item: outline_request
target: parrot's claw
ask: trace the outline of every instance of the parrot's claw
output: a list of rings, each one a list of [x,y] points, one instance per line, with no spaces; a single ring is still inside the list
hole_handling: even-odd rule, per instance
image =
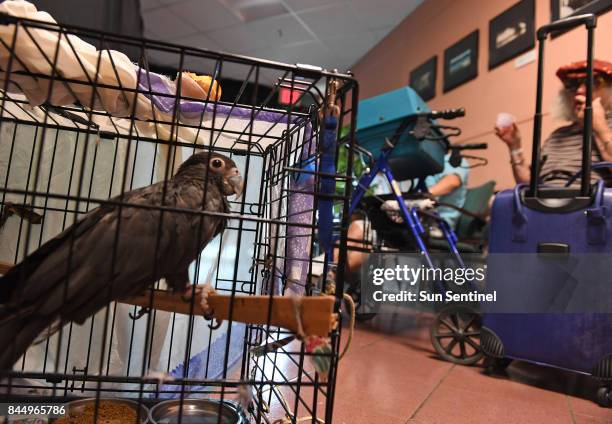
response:
[[[214,289],[210,284],[205,284],[198,287],[200,299],[200,306],[203,312],[203,317],[208,321],[215,321],[208,324],[208,327],[213,330],[220,328],[222,324],[222,321],[214,320],[214,310],[208,303],[208,299],[211,293],[214,293]]]
[[[142,307],[134,314],[130,312],[128,315],[133,320],[137,320],[141,318],[145,315],[151,312],[151,308],[146,307]]]
[[[214,323],[212,322],[208,324],[208,326],[211,330],[215,330],[221,327],[223,321],[219,321],[221,320],[214,319]],[[206,320],[206,317],[205,318]]]
[[[207,284],[202,285],[193,285],[189,287],[181,297],[182,300],[187,303],[191,303],[195,298],[195,302],[199,300],[199,305],[203,312],[203,316],[207,321],[211,321],[214,317],[214,310],[208,303],[209,294],[215,292],[211,285]],[[212,329],[216,329],[220,327],[221,323],[217,322],[216,324],[208,326]]]

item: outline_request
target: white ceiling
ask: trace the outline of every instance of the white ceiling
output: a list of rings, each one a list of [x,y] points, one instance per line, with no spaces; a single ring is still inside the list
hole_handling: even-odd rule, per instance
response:
[[[203,0],[140,0],[146,37],[189,46],[245,55],[289,63],[302,63],[320,66],[329,69],[347,70],[381,40],[424,0]],[[284,14],[246,22],[228,5],[233,3],[262,3],[279,2],[288,11]],[[156,53],[151,60],[160,64],[172,66],[176,59]],[[231,69],[224,69],[224,74],[230,77]]]

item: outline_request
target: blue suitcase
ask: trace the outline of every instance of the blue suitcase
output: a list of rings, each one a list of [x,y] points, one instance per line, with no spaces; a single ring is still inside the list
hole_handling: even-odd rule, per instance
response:
[[[487,292],[497,293],[497,302],[482,306],[485,311],[481,336],[481,346],[487,357],[500,359],[499,363],[508,363],[507,359],[517,359],[592,375],[604,382],[597,395],[598,402],[609,407],[611,398],[609,386],[612,376],[612,314],[584,310],[579,313],[560,313],[554,306],[564,294],[571,293],[573,281],[567,277],[562,265],[573,257],[585,254],[609,254],[612,250],[612,190],[605,189],[601,181],[595,186],[590,186],[590,178],[582,178],[580,189],[539,187],[537,178],[539,165],[541,133],[541,101],[543,70],[543,44],[549,33],[564,27],[587,24],[589,44],[589,72],[592,76],[592,38],[596,21],[594,15],[585,15],[547,25],[538,30],[539,55],[537,96],[530,186],[521,185],[497,194],[492,208],[487,275]],[[600,279],[593,283],[592,294],[584,284],[572,296],[592,296],[593,304],[603,301],[604,305],[612,300],[612,285],[602,287],[612,268],[611,259]],[[586,109],[583,148],[582,176],[591,174],[591,110]],[[525,255],[520,265],[502,257],[510,254]],[[587,106],[592,98],[592,87],[587,87]],[[571,297],[565,296],[565,306]]]
[[[356,137],[359,144],[377,157],[387,138],[391,138],[405,117],[414,114],[431,111],[427,105],[411,87],[404,87],[399,89],[360,101]],[[440,140],[417,140],[410,133],[412,128],[408,128],[400,139],[389,158],[389,163],[396,179],[400,181],[437,174],[443,170],[444,166],[445,144]]]

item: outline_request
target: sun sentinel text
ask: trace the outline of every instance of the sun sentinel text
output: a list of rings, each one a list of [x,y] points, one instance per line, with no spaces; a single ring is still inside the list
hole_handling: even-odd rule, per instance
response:
[[[439,302],[443,303],[450,302],[496,302],[496,292],[488,293],[481,293],[473,288],[477,286],[481,287],[485,277],[486,265],[475,267],[428,267],[423,265],[415,267],[406,264],[402,265],[398,264],[393,267],[377,267],[371,266],[368,273],[371,287],[368,291],[373,302]],[[418,284],[418,290],[409,290]]]

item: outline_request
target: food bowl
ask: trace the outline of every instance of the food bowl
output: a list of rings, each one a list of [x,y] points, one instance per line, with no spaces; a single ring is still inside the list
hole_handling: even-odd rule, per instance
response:
[[[134,411],[134,415],[132,419],[124,415],[116,420],[117,424],[133,424],[138,413],[138,408],[140,408],[140,423],[145,424],[149,422],[149,412],[148,408],[132,400],[116,398],[100,398],[98,421],[101,417],[100,414],[111,405],[118,405],[120,409],[117,410],[116,413],[120,412],[121,407],[127,406]],[[56,419],[55,423],[59,424],[84,423],[83,417],[76,418],[79,416],[91,414],[92,418],[90,422],[93,424],[93,412],[96,400],[95,398],[89,398],[72,401],[67,403],[67,416]],[[114,420],[104,421],[107,422],[113,422]],[[69,416],[74,417],[72,420]]]
[[[233,402],[227,401],[220,402],[220,401],[208,399],[184,399],[183,404],[181,424],[247,424],[248,422],[240,406]],[[179,422],[180,404],[180,399],[174,399],[172,400],[164,401],[154,406],[150,411],[150,422],[154,424],[174,424]]]

